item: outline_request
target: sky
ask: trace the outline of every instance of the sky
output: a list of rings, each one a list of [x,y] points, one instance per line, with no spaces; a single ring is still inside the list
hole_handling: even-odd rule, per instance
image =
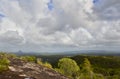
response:
[[[28,52],[33,51],[41,52],[42,51],[47,51],[45,52],[54,51],[70,51],[87,49],[102,50],[119,50],[120,46],[120,0],[0,0],[0,51],[16,51],[20,50]]]

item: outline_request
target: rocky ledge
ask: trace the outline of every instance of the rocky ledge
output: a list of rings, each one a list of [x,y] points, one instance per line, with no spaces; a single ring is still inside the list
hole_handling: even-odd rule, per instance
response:
[[[47,68],[37,64],[30,62],[26,62],[19,59],[12,59],[9,67],[9,70],[5,72],[1,73],[0,74],[0,79],[68,79],[68,78],[61,74],[57,72],[52,69]]]

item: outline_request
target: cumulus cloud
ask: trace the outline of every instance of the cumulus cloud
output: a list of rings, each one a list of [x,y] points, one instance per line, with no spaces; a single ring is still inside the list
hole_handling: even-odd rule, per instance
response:
[[[119,21],[120,16],[119,11],[120,13],[120,7],[119,9],[120,5],[119,6],[120,2],[119,0],[109,0],[111,1],[107,0],[103,0],[105,1],[99,0],[97,0],[99,1],[95,3],[95,6],[97,6],[92,8],[94,8],[94,12],[98,15],[97,16],[101,17],[101,19],[111,20],[115,20],[118,19]]]
[[[84,48],[94,48],[92,49],[113,46],[119,46],[120,42],[120,13],[120,1],[118,0],[66,0],[0,0],[0,14],[1,12],[0,16],[0,44],[1,50],[13,51],[21,49],[21,50],[28,51],[38,51],[43,50],[47,51],[48,50],[58,50],[56,49],[62,50],[66,50]],[[15,49],[11,48],[15,47]]]
[[[8,31],[0,35],[1,39],[0,37],[0,42],[10,44],[18,44],[22,43],[23,39],[18,33],[17,31]]]

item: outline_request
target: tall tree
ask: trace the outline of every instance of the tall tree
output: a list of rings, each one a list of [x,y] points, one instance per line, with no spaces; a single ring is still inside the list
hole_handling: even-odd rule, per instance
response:
[[[85,57],[83,64],[82,63],[82,68],[81,72],[80,79],[94,79],[94,75],[95,76],[92,70],[90,61],[86,58]]]
[[[64,58],[60,59],[58,63],[59,71],[64,74],[70,77],[74,77],[75,74],[80,70],[79,67],[75,61],[69,58]]]

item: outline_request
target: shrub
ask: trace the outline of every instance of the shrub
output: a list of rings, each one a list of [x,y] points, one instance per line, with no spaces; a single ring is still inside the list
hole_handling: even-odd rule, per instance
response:
[[[22,56],[19,58],[25,61],[32,62],[36,62],[36,57],[32,56]]]
[[[8,66],[4,65],[0,65],[0,72],[1,72],[5,71],[9,69]]]
[[[4,58],[0,59],[0,72],[2,72],[8,70],[8,66],[10,62],[7,58]]]
[[[2,58],[1,60],[0,58],[0,65],[9,65],[10,61],[6,58]]]
[[[48,68],[52,68],[52,65],[50,63],[46,62],[45,63],[40,60],[42,59],[37,59],[37,64],[44,66]]]
[[[50,63],[46,62],[42,64],[44,65],[43,66],[47,67],[48,68],[52,68],[52,65]]]

